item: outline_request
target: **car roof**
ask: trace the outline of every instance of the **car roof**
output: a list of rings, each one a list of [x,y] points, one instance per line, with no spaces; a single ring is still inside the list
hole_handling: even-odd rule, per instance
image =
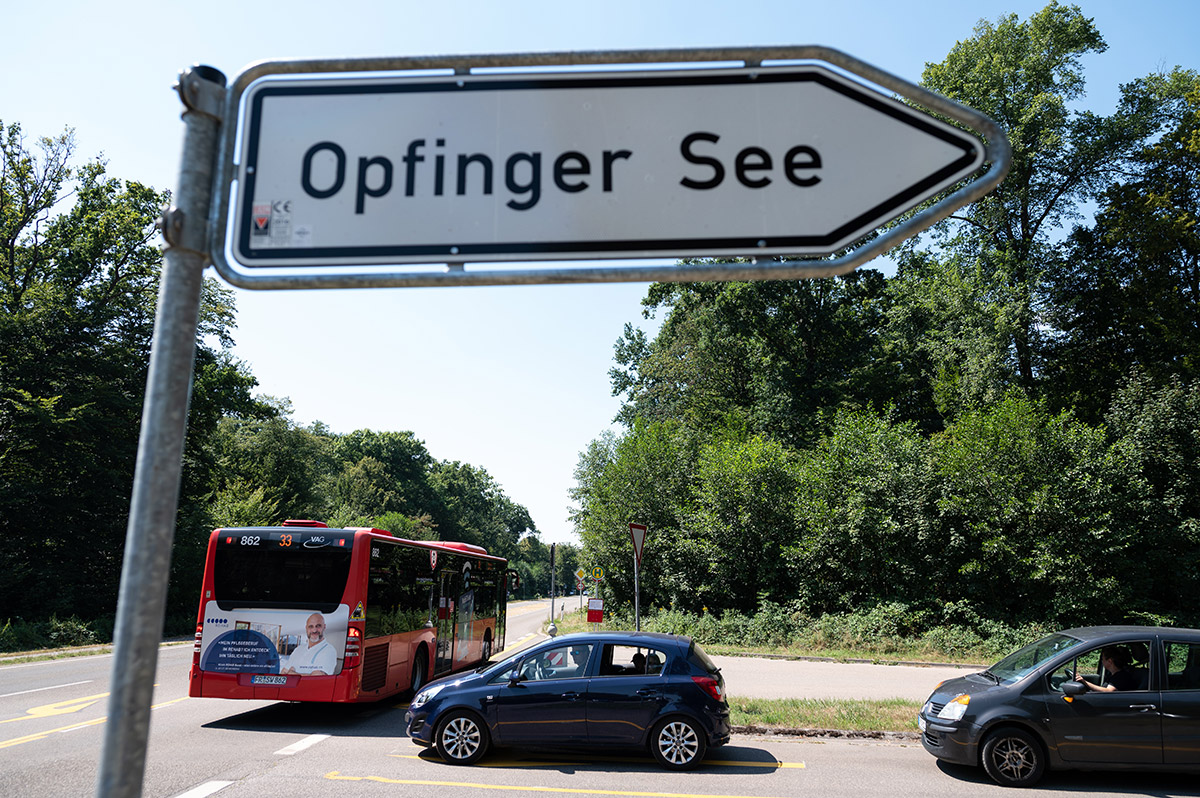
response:
[[[1154,635],[1172,637],[1200,638],[1200,630],[1190,628],[1132,625],[1109,625],[1082,627],[1062,630],[1060,633],[1088,642],[1102,642],[1109,639],[1121,639],[1131,636],[1150,636]]]
[[[635,645],[639,643],[644,644],[655,642],[662,644],[680,645],[686,647],[691,645],[692,639],[686,636],[662,633],[630,631],[600,631],[596,632],[581,632],[557,636],[547,641],[562,644],[568,644],[587,641],[623,643]]]

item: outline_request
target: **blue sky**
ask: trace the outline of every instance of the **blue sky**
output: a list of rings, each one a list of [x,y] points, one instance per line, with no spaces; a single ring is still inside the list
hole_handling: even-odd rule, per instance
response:
[[[969,37],[976,22],[1014,12],[1025,18],[1045,2],[924,0],[919,3],[870,2],[609,0],[605,2],[364,2],[210,3],[72,1],[47,6],[26,2],[4,12],[7,34],[0,55],[0,121],[21,123],[29,140],[74,127],[81,162],[102,153],[113,176],[174,189],[181,144],[180,104],[171,87],[180,70],[195,62],[215,66],[232,78],[249,63],[264,59],[817,44],[835,47],[904,78],[917,82],[925,63],[942,59],[957,40]],[[546,541],[573,541],[567,510],[577,455],[607,427],[618,409],[607,380],[614,344],[627,321],[643,324],[639,306],[646,284],[264,292],[237,290],[236,355],[248,363],[264,393],[291,399],[298,422],[322,421],[339,433],[361,428],[414,431],[435,458],[466,461],[486,469],[514,500],[527,506]],[[1109,51],[1084,58],[1089,90],[1084,106],[1100,114],[1113,111],[1120,83],[1178,64],[1198,69],[1196,36],[1200,29],[1200,3],[1189,0],[1082,0],[1079,7],[1098,24]]]

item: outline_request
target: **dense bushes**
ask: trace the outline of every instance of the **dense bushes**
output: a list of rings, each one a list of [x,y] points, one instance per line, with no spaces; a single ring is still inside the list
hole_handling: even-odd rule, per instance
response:
[[[720,615],[703,610],[697,614],[677,609],[650,610],[642,615],[642,631],[687,635],[703,645],[740,650],[781,650],[789,653],[840,656],[875,656],[897,659],[992,661],[1053,630],[1041,624],[1009,625],[980,617],[959,607],[948,606],[938,611],[897,602],[887,602],[861,611],[808,615],[796,604],[786,605],[764,602],[753,615],[731,610]],[[621,607],[606,619],[605,628],[633,628],[634,621],[630,607]]]
[[[53,615],[49,619],[38,621],[26,621],[20,618],[7,620],[0,624],[0,652],[28,651],[49,648],[60,648],[91,645],[109,642],[112,638],[113,617],[86,621],[81,620],[74,616],[61,619]]]
[[[650,532],[642,557],[641,596],[643,606],[668,606],[704,618],[704,609],[749,633],[762,606],[783,605],[813,620],[845,617],[868,627],[838,631],[854,638],[911,636],[942,627],[971,629],[990,640],[989,622],[1016,629],[1034,623],[1061,627],[1166,618],[1187,626],[1200,623],[1192,597],[1200,592],[1200,500],[1193,475],[1200,469],[1200,382],[1156,388],[1134,378],[1120,393],[1120,412],[1109,426],[1092,426],[1016,393],[990,407],[965,414],[943,432],[927,437],[913,425],[869,412],[840,412],[828,436],[802,451],[732,429],[718,429],[708,437],[673,422],[637,423],[625,436],[595,443],[577,470],[578,525],[585,544],[584,563],[604,566],[606,598],[632,603],[631,547],[625,528],[629,521],[649,522]],[[660,474],[637,487],[635,475],[649,467]],[[938,632],[949,640],[965,640],[963,633]]]

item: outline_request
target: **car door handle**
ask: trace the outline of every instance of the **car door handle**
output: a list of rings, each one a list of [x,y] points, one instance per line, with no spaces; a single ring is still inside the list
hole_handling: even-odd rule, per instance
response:
[[[1128,706],[1132,710],[1151,711],[1157,709],[1156,705],[1152,704],[1136,704]]]
[[[635,692],[637,696],[649,698],[656,698],[661,696],[661,692],[653,689],[640,689]]]
[[[576,692],[573,691],[562,694],[562,698],[568,701],[576,701],[580,699],[581,695]]]

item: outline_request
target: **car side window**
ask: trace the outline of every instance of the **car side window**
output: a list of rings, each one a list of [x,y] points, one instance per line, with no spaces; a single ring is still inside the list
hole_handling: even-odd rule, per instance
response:
[[[1049,677],[1049,685],[1052,690],[1062,692],[1062,683],[1074,679],[1076,672],[1083,680],[1102,686],[1113,684],[1121,691],[1147,690],[1149,686],[1149,642],[1136,641],[1107,647],[1099,647],[1083,653],[1056,669]],[[1111,672],[1106,668],[1103,659],[1104,652],[1117,649],[1117,669]]]
[[[1170,691],[1187,690],[1200,690],[1200,643],[1165,642],[1164,647],[1167,664],[1167,683],[1165,689]]]
[[[589,644],[577,644],[543,650],[522,660],[516,668],[520,681],[541,681],[553,679],[580,678],[585,675],[588,661],[593,647]]]
[[[654,675],[662,673],[667,658],[664,651],[646,646],[633,646],[614,644],[605,644],[599,671],[599,676]]]

